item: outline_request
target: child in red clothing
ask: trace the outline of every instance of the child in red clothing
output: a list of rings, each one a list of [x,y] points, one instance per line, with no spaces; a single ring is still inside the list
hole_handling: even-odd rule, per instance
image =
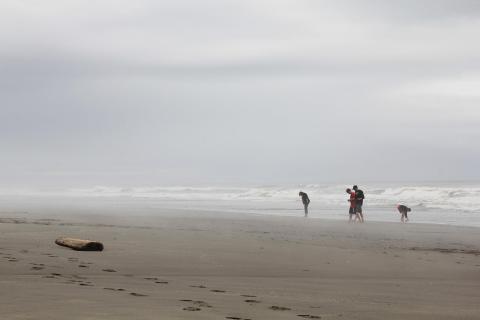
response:
[[[349,195],[350,193],[350,197],[348,201],[350,202],[349,215],[349,223],[353,222],[352,221],[353,215],[355,215],[355,221],[357,220],[358,216],[357,216],[355,208],[356,208],[356,202],[355,191],[354,193],[351,189],[347,188],[346,191]]]

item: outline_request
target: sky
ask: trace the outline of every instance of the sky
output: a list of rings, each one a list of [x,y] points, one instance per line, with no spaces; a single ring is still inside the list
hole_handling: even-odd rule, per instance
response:
[[[125,1],[1,0],[0,8],[0,187],[37,187],[111,185],[118,186],[177,185],[303,184],[348,181],[425,181],[480,180],[480,124],[480,2],[475,0],[333,1],[303,0],[242,1],[208,0]]]

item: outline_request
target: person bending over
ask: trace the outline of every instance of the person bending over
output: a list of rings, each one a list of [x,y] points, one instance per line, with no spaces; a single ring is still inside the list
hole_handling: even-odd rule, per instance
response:
[[[401,222],[405,222],[404,223],[409,221],[408,217],[408,213],[409,211],[410,213],[411,209],[404,205],[397,205],[397,209],[401,215]]]
[[[300,191],[299,194],[300,197],[302,198],[302,202],[304,206],[305,216],[306,218],[308,215],[308,206],[310,202],[310,200],[308,196],[305,192]]]

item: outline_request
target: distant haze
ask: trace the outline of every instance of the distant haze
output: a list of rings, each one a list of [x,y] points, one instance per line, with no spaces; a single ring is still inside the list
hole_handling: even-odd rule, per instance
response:
[[[31,1],[3,0],[0,5],[0,187],[118,185],[158,185],[320,183],[330,181],[479,180],[480,175],[480,1],[445,0],[361,1],[276,0],[272,1],[142,1]]]

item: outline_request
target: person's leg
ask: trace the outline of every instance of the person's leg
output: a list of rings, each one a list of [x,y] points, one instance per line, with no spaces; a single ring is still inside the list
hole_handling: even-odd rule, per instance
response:
[[[307,217],[308,213],[308,204],[304,204],[305,217]]]
[[[355,218],[353,220],[354,223],[356,223],[358,219],[358,213],[356,211],[356,207],[351,207],[349,213],[350,211],[351,217]]]
[[[401,212],[401,221],[403,224],[404,220],[404,212]]]
[[[363,223],[364,222],[364,218],[363,214],[362,205],[358,205],[357,208],[357,212],[359,213],[360,221],[361,222]]]
[[[405,214],[405,222],[408,222],[409,221],[408,216],[408,211],[406,211]]]

